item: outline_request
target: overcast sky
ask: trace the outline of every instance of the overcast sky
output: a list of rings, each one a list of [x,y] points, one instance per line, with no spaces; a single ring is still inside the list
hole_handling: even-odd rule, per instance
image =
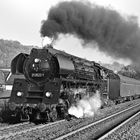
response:
[[[41,20],[46,19],[49,8],[59,2],[61,0],[0,0],[0,38],[5,39],[12,40],[16,40],[23,44],[24,45],[33,45],[42,46],[42,41],[39,33],[41,25]],[[90,60],[99,61],[110,63],[114,61],[113,59],[98,51],[99,50],[95,50],[88,48],[89,49],[84,49],[82,48],[79,40],[75,38],[69,36],[66,38],[62,37],[62,39],[55,44],[55,48],[62,50],[66,50],[65,51],[74,55],[77,55],[81,57],[86,58]],[[89,0],[93,3],[107,7],[111,7],[123,15],[134,15],[138,17],[139,20],[140,16],[140,1],[138,0]],[[120,60],[119,62],[126,63],[126,59],[125,61]]]

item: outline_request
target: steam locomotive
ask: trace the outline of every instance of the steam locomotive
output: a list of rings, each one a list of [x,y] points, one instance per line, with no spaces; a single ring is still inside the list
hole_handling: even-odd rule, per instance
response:
[[[12,74],[22,74],[26,78],[19,79],[15,79],[7,108],[3,112],[3,120],[7,121],[11,120],[19,121],[29,120],[34,122],[39,121],[55,121],[58,119],[69,118],[68,109],[71,105],[75,103],[81,99],[85,96],[93,96],[96,90],[100,91],[101,96],[104,99],[111,100],[115,103],[119,103],[127,100],[131,100],[140,97],[140,81],[139,81],[121,76],[106,68],[93,61],[89,61],[85,59],[80,58],[55,49],[50,45],[41,49],[37,49],[33,48],[29,54],[21,53],[14,58],[11,63],[11,70]]]

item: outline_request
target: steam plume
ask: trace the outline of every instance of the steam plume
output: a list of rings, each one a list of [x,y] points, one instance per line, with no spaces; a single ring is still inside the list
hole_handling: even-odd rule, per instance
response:
[[[106,8],[92,4],[88,2],[72,1],[67,2],[65,1],[66,2],[61,2],[59,3],[55,6],[50,9],[47,19],[43,21],[42,22],[41,30],[40,31],[42,36],[54,37],[57,38],[60,33],[65,34],[72,34],[76,36],[84,42],[85,47],[86,47],[85,43],[91,43],[96,42],[99,46],[99,50],[106,53],[113,57],[118,58],[127,58],[131,60],[133,62],[139,62],[140,58],[139,51],[140,53],[140,29],[137,22],[137,17],[133,16],[123,17],[117,12],[114,10],[110,8]]]
[[[77,104],[70,107],[68,111],[69,113],[70,114],[76,116],[78,118],[89,117],[93,117],[98,110],[101,106],[102,102],[101,101],[99,92],[97,91],[95,95],[91,97],[86,97],[80,100]]]

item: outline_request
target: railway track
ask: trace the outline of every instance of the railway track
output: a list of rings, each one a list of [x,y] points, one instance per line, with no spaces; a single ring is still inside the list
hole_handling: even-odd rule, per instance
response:
[[[23,123],[21,123],[12,125],[6,126],[2,128],[0,128],[0,139],[7,138],[12,135],[17,134],[15,133],[20,133],[20,132],[33,127],[35,126],[35,124],[27,122]]]
[[[98,140],[104,140],[113,139],[113,134],[115,134],[117,130],[118,130],[126,125],[130,122],[134,120],[136,120],[134,119],[140,115],[140,111],[138,112],[130,117],[130,118],[127,119],[118,125],[108,132],[99,138]]]
[[[19,135],[23,134],[22,135],[28,132],[43,128],[44,127],[49,127],[53,125],[55,125],[64,121],[65,120],[60,120],[62,121],[58,121],[46,124],[34,125],[36,124],[25,122],[27,123],[22,123],[14,125],[8,126],[2,129],[1,127],[0,132],[0,140],[5,139],[11,138],[12,137],[16,137],[14,136]]]
[[[113,129],[109,126],[111,126],[115,127],[123,118],[127,118],[135,113],[140,110],[140,104],[136,104],[132,106],[129,106],[129,108],[128,108],[118,112],[112,115],[93,122],[90,121],[93,119],[81,119],[71,120],[70,122],[66,121],[63,120],[52,123],[47,124],[35,125],[30,126],[28,123],[23,126],[20,127],[20,124],[5,127],[5,132],[8,131],[10,132],[6,133],[3,133],[3,135],[0,135],[0,140],[1,139],[8,139],[19,140],[23,138],[23,136],[25,140],[32,139],[45,139],[49,140],[54,139],[58,140],[63,139],[72,139],[70,140],[77,139],[82,139],[84,140],[92,138],[95,139],[100,137],[111,129]],[[2,130],[1,128],[0,130],[0,134],[1,134]],[[114,122],[116,123],[112,123],[112,119]],[[18,127],[18,131],[13,131],[16,130],[17,130]],[[24,129],[19,129],[22,128]]]
[[[84,140],[97,139],[102,138],[103,134],[104,135],[114,128],[123,121],[127,120],[129,118],[138,112],[139,112],[140,108],[140,104],[134,106],[124,110],[125,111],[121,111],[110,116],[100,120],[92,123],[90,124],[75,130],[68,133],[60,136],[54,139],[55,140],[66,140],[64,139],[71,140]]]

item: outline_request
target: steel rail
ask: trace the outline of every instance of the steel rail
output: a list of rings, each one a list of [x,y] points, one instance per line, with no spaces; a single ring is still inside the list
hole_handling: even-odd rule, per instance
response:
[[[102,140],[106,138],[110,135],[114,133],[115,131],[119,129],[124,125],[131,121],[132,120],[137,116],[140,115],[140,111],[138,112],[129,118],[127,119],[123,122],[108,132],[99,138],[98,140]]]

